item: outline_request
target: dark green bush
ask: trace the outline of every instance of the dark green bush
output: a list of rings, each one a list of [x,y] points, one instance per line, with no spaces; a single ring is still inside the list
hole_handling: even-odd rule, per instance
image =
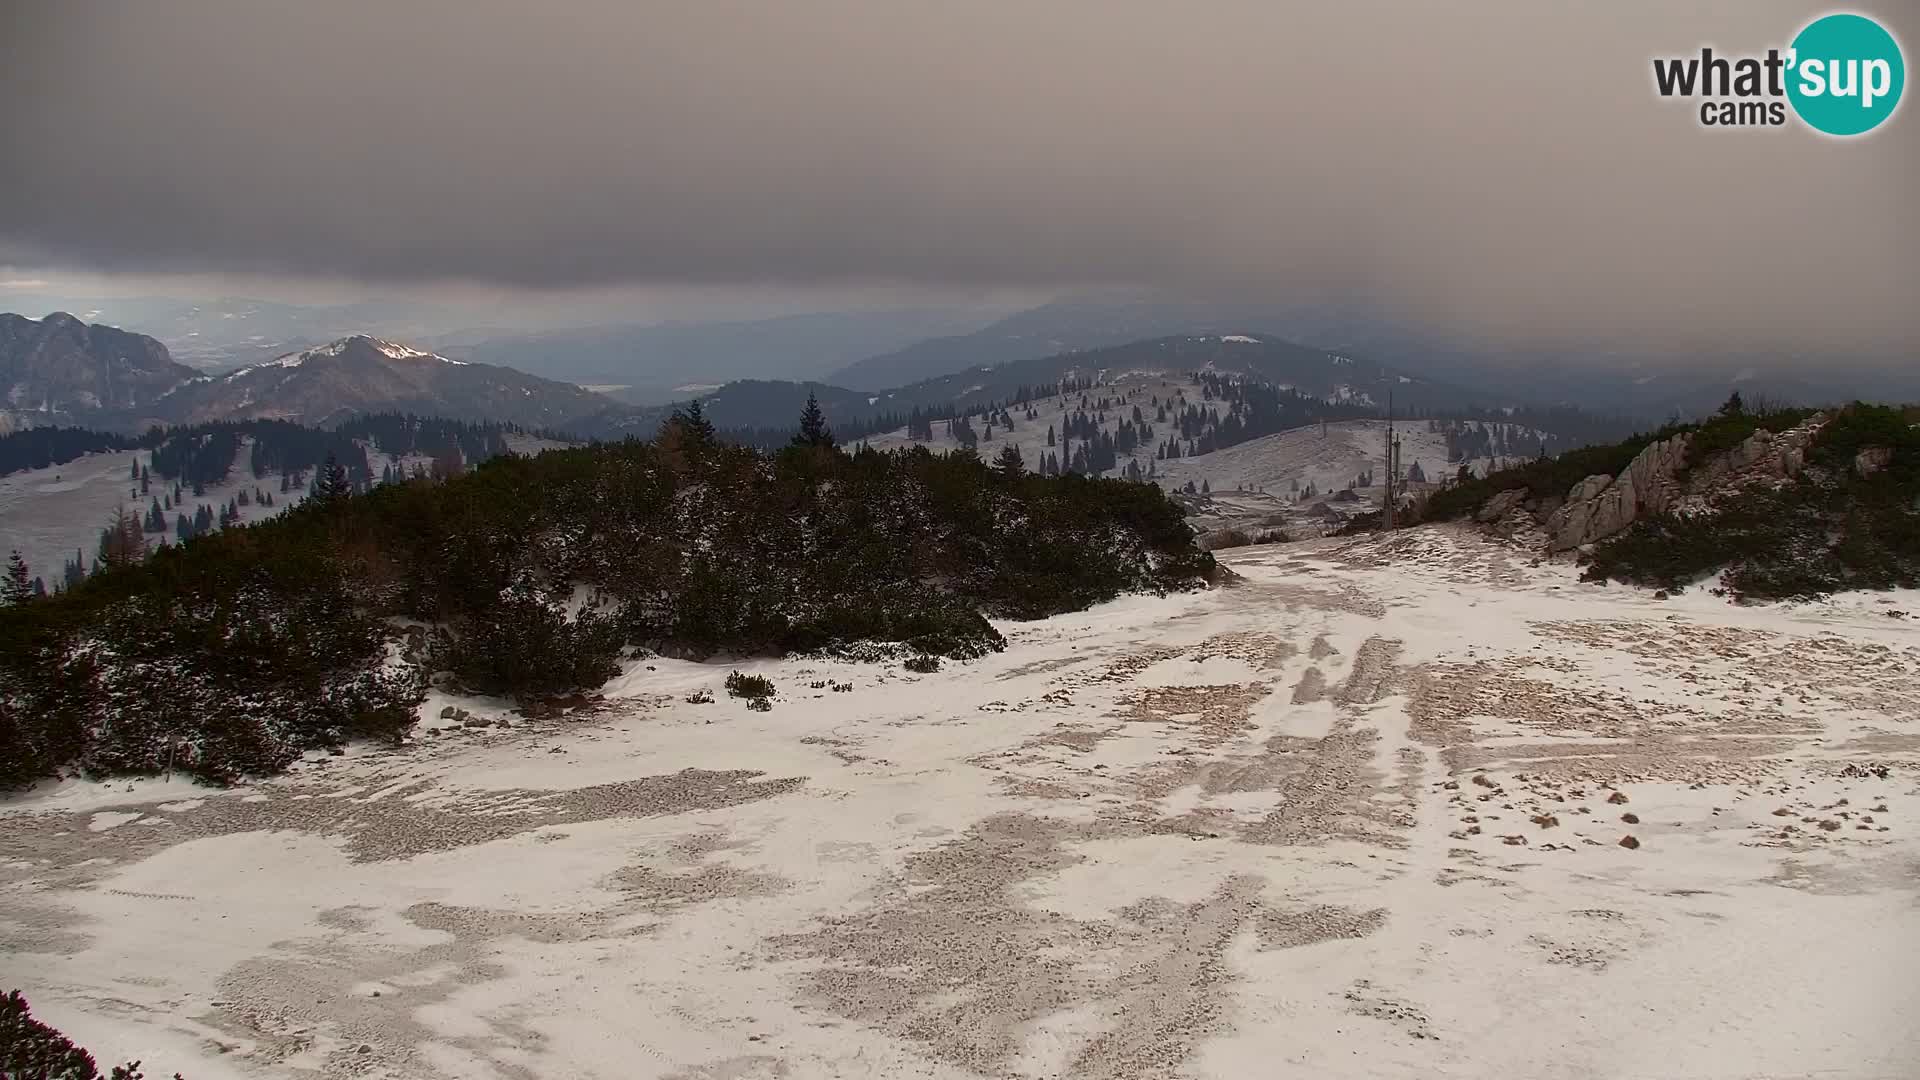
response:
[[[501,599],[496,605],[466,616],[436,633],[436,667],[452,672],[464,687],[475,692],[507,694],[525,700],[535,700],[597,687],[616,674],[625,639],[616,618],[588,609],[570,619],[555,605],[523,594]]]
[[[725,688],[730,696],[752,700],[761,700],[771,698],[775,692],[774,684],[764,676],[746,675],[736,670],[729,674],[725,682]]]

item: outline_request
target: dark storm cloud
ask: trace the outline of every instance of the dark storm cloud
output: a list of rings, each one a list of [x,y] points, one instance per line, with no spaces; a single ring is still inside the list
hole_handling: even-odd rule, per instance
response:
[[[1804,346],[1920,344],[1913,257],[1920,244],[1920,120],[1911,101],[1884,131],[1843,143],[1800,130],[1702,131],[1689,105],[1653,97],[1651,56],[1779,46],[1818,9],[1804,4],[1540,4],[879,2],[647,3],[169,3],[13,5],[0,40],[6,168],[0,170],[0,262],[128,272],[217,271],[572,288],[630,282],[799,284],[869,281],[1039,286],[1123,283],[1274,297],[1325,289],[1491,334],[1556,337],[1600,333]],[[1915,53],[1920,17],[1892,5],[1878,13]]]

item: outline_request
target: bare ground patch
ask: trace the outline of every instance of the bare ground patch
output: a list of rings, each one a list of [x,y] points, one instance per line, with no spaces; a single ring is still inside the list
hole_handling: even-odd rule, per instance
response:
[[[190,811],[156,813],[157,804],[119,808],[135,818],[101,831],[89,831],[92,813],[45,813],[0,815],[0,860],[10,881],[31,878],[44,886],[75,888],[112,872],[117,866],[189,840],[254,831],[288,830],[342,839],[348,856],[357,863],[399,859],[487,843],[539,829],[598,820],[657,816],[728,807],[790,793],[805,784],[805,778],[760,779],[761,773],[743,770],[716,772],[689,769],[676,773],[561,791],[452,792],[436,795],[432,805],[421,800],[437,790],[428,781],[386,787],[379,798],[294,783],[260,785],[246,798],[212,797]],[[381,790],[378,776],[358,790]]]
[[[867,912],[824,918],[814,931],[768,939],[775,960],[811,959],[819,964],[802,979],[811,998],[823,1010],[922,1044],[933,1057],[984,1075],[1004,1075],[1031,1026],[1066,1010],[1096,1003],[1109,1022],[1075,1054],[1068,1076],[1120,1080],[1174,1075],[1199,1041],[1220,1027],[1229,975],[1222,958],[1243,927],[1257,926],[1267,947],[1279,948],[1369,933],[1379,925],[1378,916],[1333,908],[1273,909],[1263,903],[1259,878],[1232,876],[1204,899],[1188,905],[1155,898],[1131,904],[1106,920],[1082,920],[1024,904],[1015,887],[1081,861],[1068,844],[1115,835],[1112,829],[1004,813],[976,824],[964,837],[909,858],[904,877]]]

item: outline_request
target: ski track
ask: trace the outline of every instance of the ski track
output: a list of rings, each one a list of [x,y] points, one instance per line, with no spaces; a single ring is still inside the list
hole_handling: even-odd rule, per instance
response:
[[[281,779],[220,792],[169,781],[64,782],[0,803],[0,980],[96,1055],[191,1077],[654,1077],[684,1080],[832,1077],[1187,1077],[1884,1078],[1920,1075],[1920,977],[1920,624],[1915,597],[1852,596],[1814,605],[1738,607],[1697,590],[1672,598],[1578,582],[1572,570],[1450,528],[1223,552],[1238,581],[1201,594],[1130,598],[1037,623],[1005,624],[1007,652],[932,674],[806,659],[740,664],[778,684],[772,712],[683,700],[734,667],[658,660],[632,663],[599,708],[492,729],[435,724],[405,747],[315,756]]]

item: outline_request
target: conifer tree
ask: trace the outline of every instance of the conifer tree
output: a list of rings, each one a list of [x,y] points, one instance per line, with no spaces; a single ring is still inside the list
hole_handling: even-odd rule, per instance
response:
[[[995,459],[995,465],[1004,476],[1010,479],[1018,477],[1023,474],[1025,467],[1024,461],[1017,444],[1012,442],[1006,442]]]
[[[333,454],[329,453],[322,468],[316,476],[313,494],[315,499],[323,504],[344,498],[350,494],[351,488],[346,471]]]
[[[14,549],[8,563],[5,580],[0,583],[0,601],[8,605],[17,605],[26,603],[34,597],[32,582],[29,576],[28,567],[19,551]]]
[[[696,446],[712,446],[714,442],[714,423],[707,418],[707,409],[698,397],[687,405],[686,413],[680,413],[687,440]],[[812,400],[812,396],[808,396],[808,400]]]
[[[137,516],[127,511],[124,506],[118,508],[101,534],[99,550],[99,560],[105,567],[118,568],[132,565],[144,559],[148,552],[148,547],[142,526]]]
[[[817,395],[811,391],[802,414],[799,431],[792,440],[793,445],[826,448],[830,449],[835,445],[835,441],[817,400]]]

